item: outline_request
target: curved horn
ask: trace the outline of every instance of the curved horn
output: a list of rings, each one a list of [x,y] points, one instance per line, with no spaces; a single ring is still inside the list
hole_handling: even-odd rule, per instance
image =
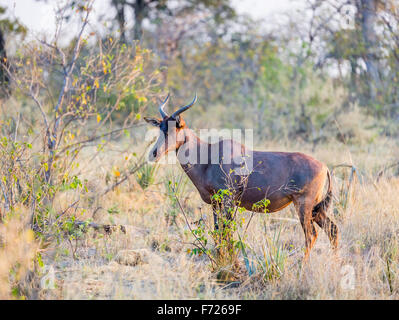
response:
[[[197,100],[197,93],[196,93],[194,98],[191,103],[185,106],[180,108],[180,109],[176,111],[172,114],[171,118],[176,118],[177,116],[191,107],[192,107]]]
[[[168,117],[168,115],[164,110],[164,108],[166,104],[167,103],[170,96],[169,92],[165,100],[161,103],[159,107],[159,111],[162,117],[164,118]]]

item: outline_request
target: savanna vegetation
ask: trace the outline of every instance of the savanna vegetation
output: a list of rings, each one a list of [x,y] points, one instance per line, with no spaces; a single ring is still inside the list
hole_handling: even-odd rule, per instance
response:
[[[0,299],[399,299],[399,4],[393,0],[302,0],[297,11],[281,14],[280,19],[260,21],[239,13],[230,0],[109,0],[106,7],[113,17],[105,15],[95,1],[67,0],[55,7],[56,23],[53,34],[31,36],[28,28],[14,16],[12,6],[0,7]],[[321,232],[308,262],[303,264],[304,237],[296,212],[289,207],[278,213],[268,214],[266,199],[264,213],[253,214],[239,207],[233,208],[235,220],[214,231],[212,209],[203,203],[193,185],[179,166],[148,163],[147,155],[151,141],[145,139],[148,129],[142,117],[157,115],[159,102],[169,91],[171,95],[170,110],[187,103],[197,91],[199,102],[183,116],[190,128],[250,128],[254,130],[254,147],[259,150],[296,151],[307,153],[324,162],[333,171],[334,199],[329,214],[340,228],[340,244],[337,252],[332,251],[327,237]],[[221,189],[216,198],[223,198],[230,191]],[[47,1],[38,0],[31,5],[40,6]]]

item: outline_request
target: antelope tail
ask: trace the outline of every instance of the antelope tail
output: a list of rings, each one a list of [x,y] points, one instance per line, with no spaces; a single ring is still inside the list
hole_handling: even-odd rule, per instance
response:
[[[327,168],[327,173],[329,185],[327,192],[323,200],[321,201],[317,204],[315,206],[313,209],[312,214],[313,217],[317,216],[319,213],[324,211],[325,212],[327,211],[331,203],[332,199],[332,181],[330,172]]]

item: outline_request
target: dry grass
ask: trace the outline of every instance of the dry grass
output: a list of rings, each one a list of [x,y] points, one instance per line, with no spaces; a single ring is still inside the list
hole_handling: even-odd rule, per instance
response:
[[[0,299],[11,299],[15,297],[24,297],[24,289],[30,288],[23,288],[23,283],[28,272],[34,269],[33,261],[38,249],[38,244],[35,240],[33,231],[28,228],[26,219],[28,210],[21,208],[16,208],[14,212],[5,217],[4,221],[0,226]]]
[[[55,268],[56,288],[43,292],[41,298],[72,299],[293,299],[398,299],[399,246],[397,236],[399,228],[399,178],[384,177],[377,182],[371,176],[397,155],[399,151],[394,142],[380,140],[379,143],[350,147],[335,144],[319,147],[313,152],[310,146],[283,146],[272,143],[260,146],[261,149],[299,150],[312,154],[330,166],[345,162],[355,164],[363,176],[354,180],[349,193],[347,206],[343,207],[338,191],[344,181],[343,169],[335,171],[335,208],[328,213],[336,220],[340,230],[340,246],[337,253],[331,251],[327,237],[321,230],[308,264],[302,265],[304,237],[295,212],[292,208],[271,214],[255,214],[246,233],[248,258],[255,268],[252,277],[245,270],[244,258],[240,257],[242,268],[241,285],[218,283],[206,256],[192,256],[186,251],[192,248],[193,238],[181,214],[176,209],[166,190],[166,180],[182,176],[183,182],[187,179],[178,165],[158,167],[154,184],[143,190],[133,175],[127,183],[106,195],[100,202],[101,209],[96,213],[95,222],[128,225],[126,234],[118,232],[108,236],[91,231],[75,242],[64,241],[47,249],[44,261]],[[211,209],[203,203],[192,184],[188,183],[179,196],[191,222],[197,221],[202,217],[210,229],[212,222]],[[84,173],[93,181],[91,188],[95,191],[104,186],[106,173],[115,165],[124,166],[109,154]],[[279,271],[272,274],[270,269],[262,270],[257,263],[269,259]],[[60,208],[64,207],[67,199],[56,200]],[[251,213],[242,214],[246,224],[250,219]],[[81,218],[89,217],[92,213],[89,207]],[[280,254],[280,262],[274,261],[277,250]],[[76,259],[72,257],[73,246],[76,246]],[[176,220],[170,219],[172,214],[176,215]]]

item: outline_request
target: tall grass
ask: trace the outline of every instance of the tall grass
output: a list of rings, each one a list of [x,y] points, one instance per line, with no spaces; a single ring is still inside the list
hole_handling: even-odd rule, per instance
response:
[[[33,232],[29,227],[26,219],[28,210],[21,208],[16,208],[13,213],[9,213],[5,216],[3,221],[0,225],[0,299],[22,299],[31,293],[29,287],[24,286],[25,279],[28,273],[34,271],[34,262],[39,247]]]
[[[195,188],[180,169],[161,166],[156,171],[157,181],[163,182],[151,184],[141,192],[124,184],[98,200],[101,208],[111,208],[118,203],[119,214],[113,214],[114,224],[125,224],[127,232],[104,235],[92,231],[77,240],[75,260],[67,239],[59,238],[60,244],[51,244],[42,254],[44,265],[53,265],[57,273],[57,288],[53,296],[62,299],[78,298],[167,299],[201,298],[246,299],[399,299],[399,254],[398,235],[399,225],[399,179],[388,174],[377,181],[372,179],[372,174],[394,153],[399,151],[394,143],[388,148],[370,144],[366,149],[353,149],[347,159],[340,145],[326,145],[311,153],[311,145],[277,145],[271,142],[257,149],[303,150],[330,165],[352,161],[367,178],[359,179],[352,185],[346,206],[342,206],[341,186],[345,187],[344,173],[338,170],[334,174],[334,203],[328,215],[332,216],[335,208],[339,214],[334,217],[340,230],[340,243],[338,253],[334,254],[324,233],[320,233],[307,265],[302,265],[304,238],[301,226],[294,210],[289,207],[278,213],[266,214],[261,213],[255,214],[246,232],[247,238],[241,239],[245,248],[237,247],[240,275],[237,287],[227,287],[226,283],[219,282],[208,258],[204,255],[192,255],[186,251],[192,248],[193,238],[185,223],[169,187],[178,185],[177,194],[192,226],[201,218],[206,228],[211,229],[213,222],[211,208],[203,203]],[[19,254],[19,247],[23,248],[24,228],[13,227],[11,245],[0,249],[7,260],[1,259],[2,297],[19,297],[25,295],[18,281],[10,277],[9,269],[17,261],[27,267],[29,254]],[[126,265],[116,258],[124,251],[133,251],[142,254],[143,250],[149,252],[136,266]],[[96,223],[109,223],[109,211],[99,210],[95,218]],[[93,172],[88,172],[92,181],[104,181],[105,174],[93,168]],[[68,199],[56,197],[54,211],[64,209]],[[353,277],[353,287],[344,285],[348,276]],[[27,250],[34,255],[36,245],[33,241]],[[92,210],[88,207],[81,219],[89,218]],[[250,212],[242,212],[242,218],[249,222]],[[368,153],[368,149],[379,150],[380,156]],[[232,265],[227,263],[225,267],[226,272],[231,272]],[[112,158],[103,159],[104,164],[112,162]],[[72,215],[75,211],[70,210],[64,216]],[[172,213],[177,223],[171,223]],[[238,231],[242,236],[242,229],[238,225]],[[211,240],[207,247],[214,246]]]
[[[278,279],[283,276],[288,255],[288,251],[285,245],[280,238],[282,227],[280,226],[274,233],[272,237],[265,235],[264,237],[264,241],[261,247],[261,254],[255,254],[256,259],[258,263],[261,273],[262,278],[266,281],[272,281]]]
[[[136,180],[143,190],[147,188],[154,183],[155,179],[155,175],[157,167],[158,166],[149,163],[145,163],[141,168],[139,168],[135,174]]]

